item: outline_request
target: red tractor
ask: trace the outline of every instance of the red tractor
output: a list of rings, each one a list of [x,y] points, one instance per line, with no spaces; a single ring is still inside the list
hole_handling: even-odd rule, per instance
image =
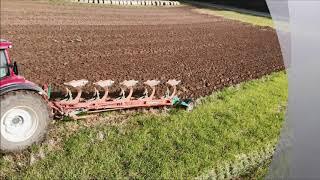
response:
[[[87,84],[87,80],[70,81],[64,85],[75,88],[78,94],[74,98],[71,91],[67,88],[67,95],[65,99],[61,100],[51,100],[51,88],[47,86],[40,87],[32,82],[28,81],[23,77],[18,75],[18,68],[16,63],[11,61],[9,56],[8,49],[12,47],[11,43],[2,39],[0,41],[0,99],[0,110],[1,114],[0,119],[1,134],[0,149],[3,151],[16,151],[24,149],[34,143],[40,142],[46,134],[46,131],[50,121],[54,117],[59,117],[68,116],[76,118],[78,114],[124,109],[150,107],[177,106],[181,106],[191,110],[193,105],[191,100],[182,101],[176,95],[176,86],[181,82],[173,79],[166,83],[172,86],[173,92],[168,89],[166,95],[160,98],[155,98],[155,87],[161,81],[153,80],[149,80],[143,83],[151,88],[152,92],[149,96],[147,87],[143,97],[137,98],[133,98],[133,87],[139,82],[134,80],[124,81],[120,83],[121,87],[121,97],[115,98],[108,97],[109,88],[113,85],[114,81],[110,80],[104,80],[93,83],[96,87],[94,89],[95,94],[93,98],[89,99],[85,99],[81,97],[82,92],[81,88]],[[101,98],[98,88],[104,89],[104,93]],[[129,89],[129,93],[126,95],[126,89]]]

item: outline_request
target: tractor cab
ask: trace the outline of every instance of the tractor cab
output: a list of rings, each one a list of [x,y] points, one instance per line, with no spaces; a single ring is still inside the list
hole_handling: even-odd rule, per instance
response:
[[[19,76],[18,74],[18,70],[17,63],[12,61],[12,59],[10,59],[8,49],[12,48],[12,43],[6,40],[2,39],[0,39],[0,95],[2,95],[6,93],[11,91],[22,90],[30,90],[38,92],[43,92],[43,90],[32,82],[26,80],[23,76]]]
[[[17,75],[18,75],[18,73],[17,64],[11,62],[9,56],[8,49],[12,47],[12,43],[6,40],[2,39],[0,39],[0,79],[1,79],[12,76]]]

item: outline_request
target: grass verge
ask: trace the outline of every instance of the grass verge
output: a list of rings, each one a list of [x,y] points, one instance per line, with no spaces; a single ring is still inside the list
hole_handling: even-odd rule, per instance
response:
[[[77,177],[86,178],[121,178],[156,179],[162,178],[167,179],[182,179],[186,178],[215,176],[219,178],[235,177],[243,173],[253,165],[259,164],[271,155],[279,134],[284,117],[285,107],[287,99],[287,83],[286,76],[282,71],[265,77],[261,79],[248,82],[232,87],[227,88],[203,99],[193,111],[189,113],[184,111],[172,111],[169,116],[163,116],[137,113],[130,117],[126,123],[121,125],[101,125],[94,128],[84,128],[63,141],[61,150],[43,152],[44,158],[39,161],[20,169],[20,174],[12,173],[7,169],[8,173],[19,178],[73,178]],[[1,166],[9,166],[11,162],[6,158],[1,158]],[[38,153],[37,147],[31,152]],[[266,154],[258,153],[262,151]]]
[[[194,9],[194,11],[202,14],[206,14],[210,15],[219,16],[229,19],[235,20],[251,24],[259,26],[263,26],[274,27],[274,26],[273,22],[271,18],[258,16],[231,11],[227,10],[211,8],[210,9],[206,8],[196,8],[198,9]]]

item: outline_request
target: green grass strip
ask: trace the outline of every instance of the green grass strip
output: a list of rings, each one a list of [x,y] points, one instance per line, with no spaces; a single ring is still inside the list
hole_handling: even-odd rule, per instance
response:
[[[214,15],[215,16],[220,16],[224,18],[229,19],[235,20],[243,22],[248,23],[259,26],[263,26],[274,27],[274,22],[273,24],[272,18],[258,16],[232,11],[220,9],[210,8],[199,8],[194,10],[195,11],[202,14]]]

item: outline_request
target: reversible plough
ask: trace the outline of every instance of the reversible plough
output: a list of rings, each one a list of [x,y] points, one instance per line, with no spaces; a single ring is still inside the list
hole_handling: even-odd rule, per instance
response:
[[[144,85],[149,86],[152,90],[150,95],[147,87],[146,86],[142,97],[138,98],[134,98],[133,95],[134,91],[133,88],[137,85],[138,81],[134,80],[126,80],[120,83],[121,92],[119,98],[113,98],[109,97],[109,89],[113,86],[114,82],[113,80],[101,80],[92,84],[95,85],[93,98],[87,99],[82,98],[83,87],[90,82],[87,80],[84,79],[80,80],[75,80],[65,83],[66,87],[66,94],[65,99],[61,100],[53,101],[48,101],[49,106],[53,109],[55,115],[59,115],[68,116],[76,118],[77,114],[107,111],[114,110],[148,107],[175,106],[179,105],[188,109],[189,111],[192,107],[191,100],[187,100],[183,101],[178,98],[176,94],[177,90],[177,85],[181,82],[174,79],[167,81],[166,83],[171,86],[172,92],[171,92],[169,86],[164,96],[160,98],[155,98],[156,90],[156,86],[160,84],[160,80],[149,80],[143,83]],[[50,99],[51,93],[50,87],[46,86],[45,85],[44,89],[47,95],[48,99]],[[75,97],[73,95],[69,87],[76,89],[77,93]],[[100,94],[99,88],[103,89],[104,91],[103,95]],[[126,96],[126,92],[127,88],[129,91]]]

